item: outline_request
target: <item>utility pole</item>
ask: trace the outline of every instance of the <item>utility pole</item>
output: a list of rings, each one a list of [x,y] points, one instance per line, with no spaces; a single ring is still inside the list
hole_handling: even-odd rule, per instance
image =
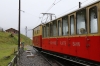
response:
[[[20,48],[20,24],[21,14],[20,9],[21,11],[21,0],[19,0],[19,15],[18,26],[18,52]]]
[[[79,8],[81,8],[81,2],[79,2]]]
[[[27,25],[25,29],[26,33],[26,38],[27,36]]]

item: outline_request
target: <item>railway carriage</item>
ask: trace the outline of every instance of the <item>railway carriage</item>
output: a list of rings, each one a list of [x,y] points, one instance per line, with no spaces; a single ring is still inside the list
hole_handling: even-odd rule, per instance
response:
[[[41,40],[42,45],[41,46],[43,51],[49,51],[51,52],[60,54],[65,55],[69,57],[69,56],[73,58],[78,58],[87,60],[100,63],[100,1],[98,1],[85,7],[79,9],[63,16],[54,20],[51,21],[47,23],[42,25],[42,30],[41,28],[42,32],[41,34],[42,36],[42,42]],[[38,42],[35,42],[35,38],[34,41],[34,43],[36,43]],[[38,40],[37,38],[36,40]]]
[[[42,25],[43,24],[39,25],[33,29],[33,46],[39,50],[41,50],[42,46]]]

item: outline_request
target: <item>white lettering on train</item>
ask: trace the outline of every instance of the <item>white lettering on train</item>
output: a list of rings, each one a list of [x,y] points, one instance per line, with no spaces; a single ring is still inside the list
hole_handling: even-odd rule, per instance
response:
[[[65,45],[66,47],[66,41],[60,41],[60,45]]]
[[[55,45],[58,43],[55,41],[50,41],[50,44]]]
[[[72,45],[75,46],[80,46],[80,42],[73,42]]]

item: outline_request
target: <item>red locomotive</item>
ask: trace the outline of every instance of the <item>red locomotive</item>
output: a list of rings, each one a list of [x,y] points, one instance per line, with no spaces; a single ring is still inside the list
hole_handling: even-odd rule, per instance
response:
[[[33,46],[39,49],[41,49],[41,51],[45,51],[43,52],[50,54],[48,53],[55,54],[57,57],[57,55],[64,56],[68,57],[68,59],[70,58],[72,60],[71,58],[77,58],[83,60],[87,61],[91,62],[90,61],[94,63],[94,62],[99,63],[100,63],[100,1],[99,1],[82,8],[81,8],[77,10],[65,15],[61,17],[51,21],[45,24],[42,24],[33,29]],[[75,60],[73,59],[73,60],[74,62]]]

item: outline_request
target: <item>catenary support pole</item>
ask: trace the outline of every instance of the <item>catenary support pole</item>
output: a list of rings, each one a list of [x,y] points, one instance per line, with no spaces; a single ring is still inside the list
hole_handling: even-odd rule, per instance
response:
[[[81,8],[81,2],[79,2],[79,8]]]
[[[20,48],[20,23],[21,19],[20,21],[21,17],[21,11],[20,13],[21,7],[21,0],[19,0],[19,14],[18,18],[19,16],[18,25],[18,52]]]

